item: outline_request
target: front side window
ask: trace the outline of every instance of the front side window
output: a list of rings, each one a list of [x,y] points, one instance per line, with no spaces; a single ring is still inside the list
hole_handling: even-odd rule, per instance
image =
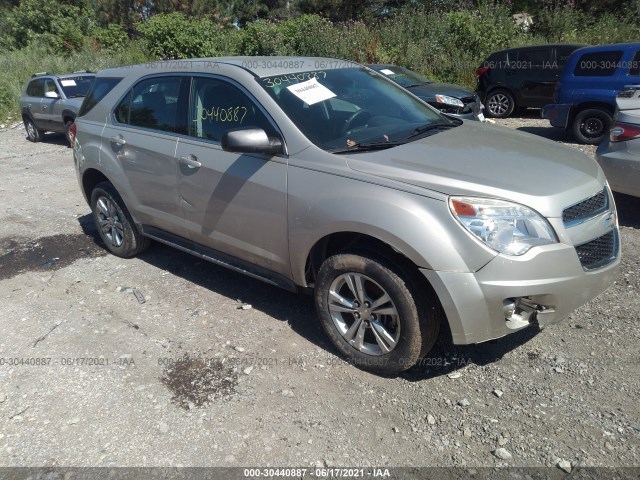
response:
[[[265,130],[269,136],[277,136],[276,130],[262,112],[248,96],[238,88],[230,83],[220,79],[204,77],[195,77],[192,82],[189,120],[190,126],[189,136],[220,142],[223,134],[230,130],[245,128],[259,128]]]
[[[39,79],[35,80],[32,80],[29,84],[26,90],[26,95],[34,97],[44,97],[44,79]]]
[[[141,81],[128,93],[114,111],[114,118],[120,123],[157,130],[179,133],[185,133],[184,128],[179,120],[180,115],[179,102],[182,81],[188,81],[188,77],[158,77]]]
[[[605,51],[601,52],[597,52],[587,53],[581,56],[574,70],[574,76],[612,76],[615,72],[622,57],[623,53],[622,51]]]
[[[303,71],[256,79],[303,134],[312,142],[321,148],[333,152],[362,151],[366,148],[388,148],[457,125],[409,94],[406,90],[384,79],[381,75],[361,67]]]
[[[44,85],[45,91],[45,97],[47,93],[54,93],[60,97],[60,93],[53,79],[45,79],[45,87]]]
[[[533,49],[523,50],[519,52],[518,51],[517,62],[523,64],[525,68],[536,66],[543,66],[552,63],[550,56],[550,50],[545,48],[546,49]]]

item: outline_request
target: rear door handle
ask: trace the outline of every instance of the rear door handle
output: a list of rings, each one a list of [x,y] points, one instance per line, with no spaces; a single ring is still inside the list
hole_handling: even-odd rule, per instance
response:
[[[179,159],[179,160],[181,164],[185,165],[189,168],[194,169],[199,168],[203,165],[198,161],[196,156],[189,154],[190,155],[182,156]]]
[[[118,135],[110,137],[110,140],[111,142],[121,146],[126,144],[126,140],[124,139],[122,135],[118,134]]]

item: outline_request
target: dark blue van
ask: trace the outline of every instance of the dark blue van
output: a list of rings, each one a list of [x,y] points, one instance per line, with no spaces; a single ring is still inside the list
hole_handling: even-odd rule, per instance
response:
[[[579,142],[591,144],[599,144],[607,134],[611,124],[616,104],[616,94],[626,86],[640,84],[640,43],[626,43],[584,47],[573,52],[564,67],[556,87],[553,104],[547,105],[542,109],[542,117],[550,120],[551,125],[570,131]]]

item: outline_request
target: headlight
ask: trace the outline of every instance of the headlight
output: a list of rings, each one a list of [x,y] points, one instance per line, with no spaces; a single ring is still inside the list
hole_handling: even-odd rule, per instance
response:
[[[531,247],[557,243],[558,241],[555,232],[546,219],[533,210],[525,206],[501,200],[484,198],[462,197],[450,197],[449,205],[453,214],[467,230],[491,248],[501,253],[509,255],[521,255],[527,252]]]
[[[460,107],[464,107],[464,103],[460,100],[456,98],[450,96],[444,95],[435,95],[435,98],[438,103],[443,103],[449,105]]]

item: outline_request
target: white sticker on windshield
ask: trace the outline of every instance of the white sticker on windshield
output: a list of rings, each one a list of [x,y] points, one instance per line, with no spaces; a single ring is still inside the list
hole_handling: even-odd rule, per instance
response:
[[[315,77],[307,81],[286,87],[289,91],[302,100],[308,105],[312,105],[336,96],[337,95],[319,83]]]
[[[381,69],[380,72],[386,75],[394,75],[394,72],[392,70],[386,69]]]
[[[60,80],[61,85],[66,87],[75,86],[76,86],[76,84],[75,80],[71,79],[66,79],[68,80]]]

